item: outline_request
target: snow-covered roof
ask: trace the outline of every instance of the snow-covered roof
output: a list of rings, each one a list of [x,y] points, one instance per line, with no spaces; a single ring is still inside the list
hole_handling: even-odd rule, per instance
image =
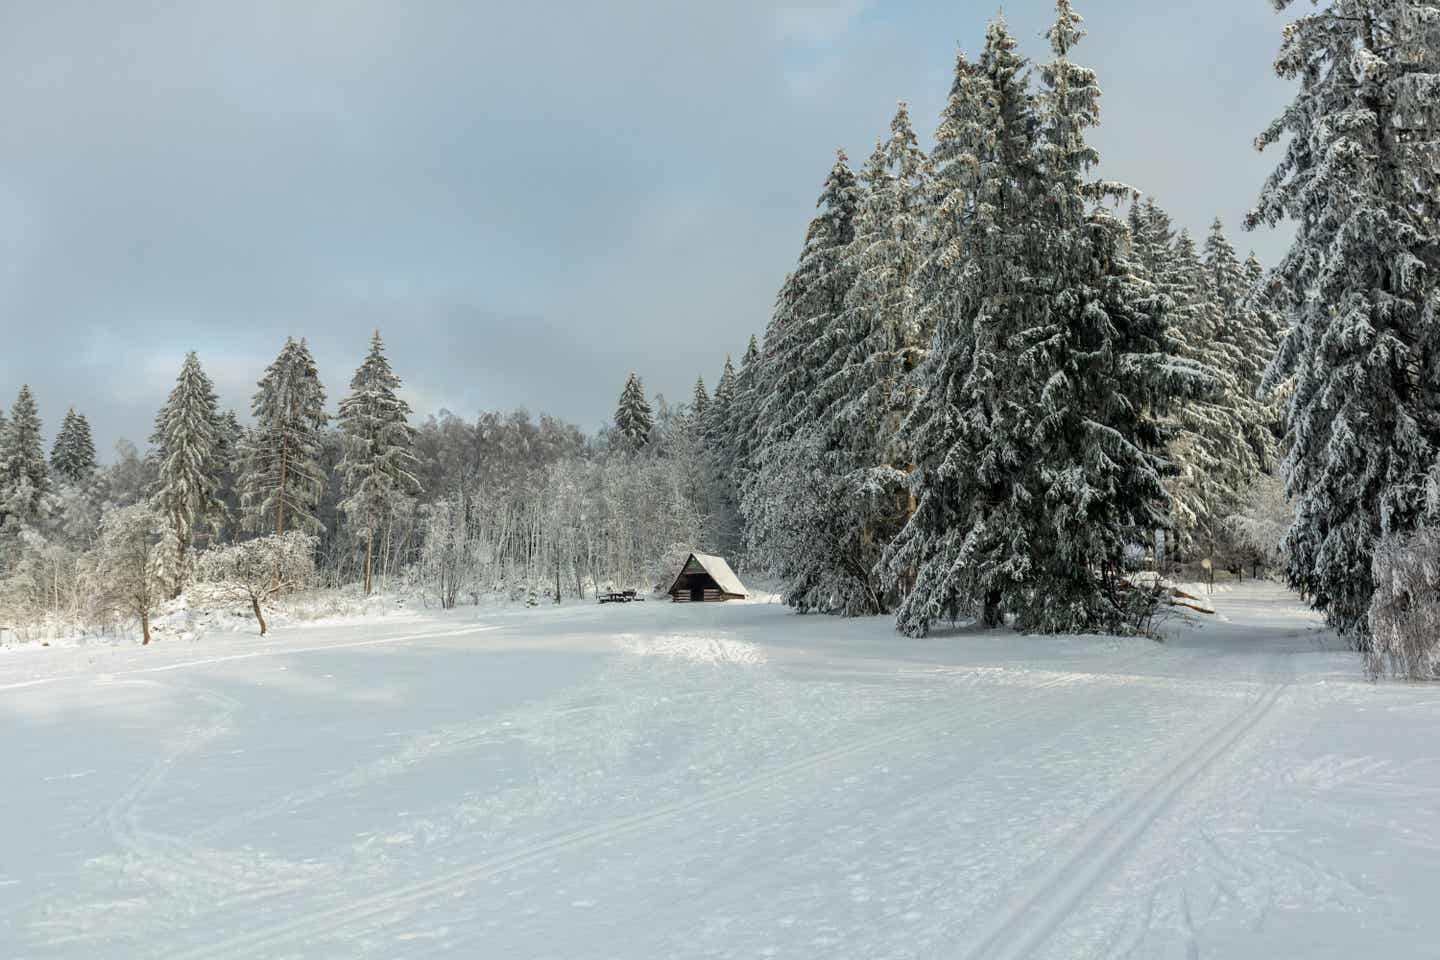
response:
[[[717,584],[723,593],[744,597],[748,597],[748,591],[729,566],[726,560],[721,557],[697,553],[690,554],[669,590],[673,591],[681,578],[685,575],[685,569],[692,557]]]

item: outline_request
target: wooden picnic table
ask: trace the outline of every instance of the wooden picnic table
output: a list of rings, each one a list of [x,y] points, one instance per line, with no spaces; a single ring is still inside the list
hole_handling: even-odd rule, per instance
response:
[[[639,601],[643,601],[645,598],[637,596],[636,590],[628,590],[620,592],[611,592],[600,594],[598,600],[599,604],[621,602],[625,603]]]

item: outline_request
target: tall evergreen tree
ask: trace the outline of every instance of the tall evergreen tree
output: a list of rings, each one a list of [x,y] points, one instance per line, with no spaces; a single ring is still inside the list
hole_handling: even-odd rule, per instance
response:
[[[50,461],[51,467],[57,476],[72,483],[79,483],[93,477],[96,466],[96,457],[89,424],[85,417],[70,407],[63,420],[61,428],[53,444]]]
[[[1155,412],[1176,396],[1195,391],[1205,383],[1202,370],[1176,358],[1177,345],[1166,329],[1164,301],[1127,260],[1129,231],[1099,204],[1132,195],[1123,185],[1090,179],[1100,155],[1086,140],[1087,131],[1099,124],[1099,91],[1094,72],[1073,62],[1070,52],[1085,34],[1069,0],[1057,0],[1057,20],[1047,34],[1055,58],[1042,68],[1040,160],[1047,191],[1040,213],[1043,307],[1023,336],[1022,375],[1030,380],[1039,409],[1035,427],[1039,472],[1025,505],[1034,561],[1032,590],[1007,598],[1021,628],[1042,631],[1130,630],[1135,614],[1120,580],[1126,549],[1145,540],[1165,519],[1169,508],[1162,478],[1170,467],[1163,455],[1166,433]]]
[[[732,429],[732,419],[735,413],[736,391],[736,373],[730,356],[727,354],[724,366],[717,382],[715,393],[708,403],[706,413],[702,421],[707,444],[712,450],[723,453],[729,433]]]
[[[643,385],[638,375],[632,372],[628,377],[619,399],[614,420],[616,434],[621,446],[631,452],[638,452],[649,443],[655,422],[653,411],[645,396]]]
[[[850,282],[840,313],[817,325],[803,360],[814,373],[814,387],[794,397],[778,432],[788,438],[770,446],[763,469],[773,532],[767,544],[772,568],[786,580],[786,600],[798,609],[857,615],[882,612],[894,603],[877,567],[881,552],[903,523],[909,502],[904,487],[908,457],[896,442],[897,429],[912,401],[908,376],[924,354],[924,339],[916,325],[911,283],[922,256],[923,231],[931,202],[929,160],[919,148],[905,104],[901,102],[890,125],[890,136],[878,144],[862,175],[863,195],[855,218],[854,237],[842,252],[841,269]]]
[[[1247,491],[1268,466],[1273,454],[1272,437],[1262,423],[1263,407],[1246,389],[1248,363],[1237,343],[1239,326],[1247,322],[1238,305],[1243,292],[1223,270],[1201,260],[1190,235],[1183,231],[1171,248],[1169,261],[1162,267],[1165,287],[1174,300],[1170,331],[1178,343],[1178,354],[1204,367],[1211,384],[1204,393],[1172,406],[1167,419],[1172,427],[1170,455],[1177,469],[1167,485],[1172,497],[1174,523],[1182,543],[1211,552],[1220,535],[1222,522],[1236,510]],[[1216,257],[1213,241],[1207,248]]]
[[[224,520],[219,530],[217,539],[222,542],[234,542],[246,527],[241,488],[245,475],[249,433],[241,423],[235,411],[231,409],[221,413],[216,422],[216,449],[221,464],[217,497],[224,507]]]
[[[409,405],[397,395],[401,380],[394,374],[384,354],[383,342],[377,329],[372,336],[370,351],[350,382],[350,393],[340,402],[338,422],[344,437],[344,457],[339,465],[345,497],[340,506],[357,529],[365,544],[363,587],[367,596],[373,589],[374,539],[397,502],[420,491],[414,472],[417,461],[411,450],[416,433],[408,422]]]
[[[785,447],[797,439],[795,431],[807,422],[797,411],[804,410],[819,377],[813,362],[813,345],[825,338],[842,313],[853,275],[844,258],[853,239],[860,192],[843,150],[839,151],[816,204],[820,211],[810,222],[797,266],[783,284],[765,338],[763,353],[748,398],[750,404],[742,430],[743,460],[737,464],[742,483],[740,510],[744,519],[747,552],[752,565],[785,577],[784,560],[795,555],[800,519],[790,502],[797,483],[804,484],[815,473],[802,457],[809,444],[790,450],[787,457],[778,456]]]
[[[695,422],[703,427],[707,420],[706,414],[710,399],[703,377],[698,376],[692,392],[691,415]]]
[[[31,525],[41,519],[44,499],[50,488],[49,469],[43,452],[40,420],[35,402],[28,385],[22,385],[0,439],[0,523],[9,518]]]
[[[187,554],[198,525],[216,528],[224,521],[224,507],[218,496],[221,483],[222,456],[217,399],[211,380],[206,376],[194,351],[187,353],[175,386],[156,418],[152,441],[158,472],[154,492],[155,506],[166,519],[171,547],[161,555],[166,579],[174,596],[181,590],[186,572]]]
[[[288,527],[316,533],[320,526],[315,514],[326,480],[320,461],[323,431],[329,419],[324,410],[325,396],[314,361],[305,341],[288,338],[280,354],[267,369],[251,402],[255,425],[247,440],[242,485],[242,498],[249,527],[282,535]]]
[[[1256,141],[1260,149],[1281,144],[1282,155],[1247,223],[1295,221],[1293,246],[1274,270],[1274,288],[1292,323],[1267,376],[1267,386],[1290,383],[1283,476],[1297,513],[1287,537],[1288,579],[1359,649],[1369,646],[1366,613],[1373,593],[1372,560],[1378,538],[1412,530],[1440,505],[1440,394],[1440,347],[1435,319],[1440,266],[1435,157],[1440,145],[1440,4],[1418,0],[1320,0],[1318,9],[1287,25],[1275,66],[1278,75],[1300,83],[1296,99]],[[1278,10],[1288,9],[1294,0],[1274,0]]]
[[[844,152],[840,150],[816,204],[821,211],[810,223],[797,267],[781,287],[775,312],[764,336],[765,383],[760,392],[755,449],[757,460],[767,448],[791,439],[800,421],[796,412],[803,410],[817,379],[812,346],[824,340],[844,309],[845,298],[854,279],[844,258],[855,235],[855,222],[862,194]]]
[[[887,570],[905,594],[897,615],[897,627],[911,635],[924,635],[935,621],[975,615],[991,626],[1000,622],[1004,599],[1014,611],[1023,610],[1035,573],[1033,488],[1040,454],[1034,443],[1038,406],[1032,371],[1024,370],[1024,335],[1041,310],[1040,213],[1043,186],[1036,153],[1038,122],[1028,84],[1028,70],[1002,20],[990,25],[978,64],[957,57],[955,80],[937,137],[938,177],[945,192],[932,228],[932,259],[922,271],[918,308],[936,318],[930,351],[918,377],[924,393],[902,430],[917,459],[911,481],[917,508],[886,554]]]
[[[918,510],[887,556],[893,577],[914,570],[915,586],[898,612],[899,628],[921,635],[939,618],[974,614],[993,624],[1008,612],[1021,630],[1046,632],[1130,629],[1135,615],[1119,577],[1125,551],[1165,520],[1163,430],[1153,411],[1198,379],[1198,370],[1178,360],[1164,326],[1165,299],[1128,263],[1129,231],[1097,203],[1129,194],[1121,185],[1093,181],[1088,174],[1099,157],[1084,138],[1099,116],[1095,75],[1069,58],[1082,33],[1068,0],[1058,0],[1056,22],[1048,34],[1055,57],[1041,71],[1043,86],[1037,101],[1030,101],[1004,28],[992,29],[981,65],[992,91],[974,106],[979,177],[967,236],[971,262],[959,291],[957,324],[940,324],[924,377],[928,393],[906,426],[916,442]]]

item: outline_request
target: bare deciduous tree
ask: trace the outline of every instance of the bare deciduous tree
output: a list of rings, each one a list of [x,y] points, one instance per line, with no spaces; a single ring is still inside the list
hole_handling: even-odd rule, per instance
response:
[[[195,582],[190,593],[191,600],[199,604],[216,606],[239,603],[249,603],[259,625],[261,637],[268,632],[261,605],[271,603],[282,594],[308,585],[314,578],[316,537],[295,531],[283,534],[266,536],[230,546],[212,548],[201,555],[197,564]]]

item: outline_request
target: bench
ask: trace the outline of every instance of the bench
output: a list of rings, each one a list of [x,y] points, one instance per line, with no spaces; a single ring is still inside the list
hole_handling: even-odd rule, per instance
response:
[[[644,598],[637,596],[637,592],[633,589],[620,592],[612,592],[600,594],[597,601],[602,604],[607,603],[625,603],[639,601],[643,602]]]

